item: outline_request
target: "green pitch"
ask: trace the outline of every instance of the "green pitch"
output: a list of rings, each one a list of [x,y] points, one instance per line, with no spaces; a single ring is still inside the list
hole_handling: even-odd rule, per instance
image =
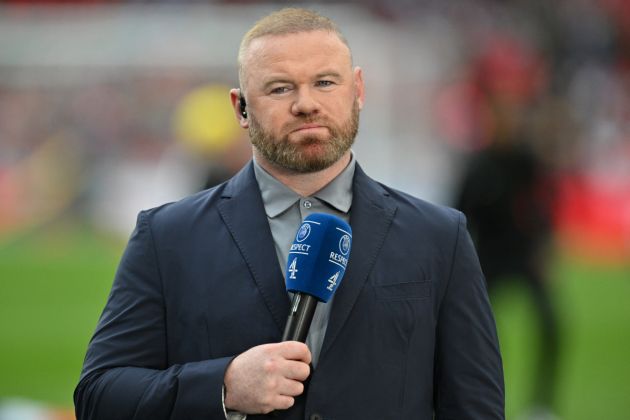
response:
[[[78,379],[87,344],[107,297],[122,247],[87,232],[61,229],[43,234],[34,234],[0,244],[0,397],[25,397],[63,407],[72,405],[72,391]]]
[[[59,407],[71,407],[73,390],[78,378],[86,347],[106,299],[124,244],[75,227],[65,227],[20,237],[0,238],[0,397],[23,397]],[[553,269],[553,288],[562,327],[560,381],[555,409],[564,420],[625,419],[630,411],[630,362],[630,266],[618,267],[594,266],[581,262],[558,258]],[[505,366],[508,419],[513,419],[527,406],[534,366],[529,351],[537,340],[532,319],[532,307],[524,291],[515,286],[502,290],[494,302]]]

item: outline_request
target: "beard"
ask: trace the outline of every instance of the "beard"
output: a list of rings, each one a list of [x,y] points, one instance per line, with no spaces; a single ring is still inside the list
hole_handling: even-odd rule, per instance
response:
[[[326,119],[315,117],[305,117],[300,120],[299,124],[317,123],[327,127],[329,131],[329,138],[323,139],[318,136],[305,137],[297,142],[290,142],[288,134],[277,139],[268,131],[264,129],[256,118],[250,112],[249,119],[249,135],[252,143],[265,159],[276,166],[298,173],[310,173],[320,171],[329,167],[339,160],[350,148],[353,144],[358,131],[359,119],[359,107],[355,99],[350,116],[341,126],[335,126]],[[289,126],[287,131],[291,131],[292,126]]]

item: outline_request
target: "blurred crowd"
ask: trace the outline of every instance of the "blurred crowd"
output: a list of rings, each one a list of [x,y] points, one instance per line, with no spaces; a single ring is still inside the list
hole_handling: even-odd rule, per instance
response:
[[[544,337],[536,397],[540,405],[552,405],[557,347],[557,324],[546,288],[544,253],[555,243],[568,253],[597,260],[627,263],[630,259],[630,1],[621,0],[353,0],[342,3],[326,0],[305,4],[324,11],[346,28],[356,63],[365,69],[368,99],[355,149],[360,162],[379,179],[425,198],[464,209],[492,292],[497,280],[506,275],[522,275],[532,292]],[[69,221],[127,237],[139,211],[220,183],[240,168],[252,156],[246,133],[238,127],[228,101],[228,88],[237,86],[236,49],[246,27],[270,8],[286,4],[248,0],[202,1],[15,1],[0,4],[0,244],[24,233]]]

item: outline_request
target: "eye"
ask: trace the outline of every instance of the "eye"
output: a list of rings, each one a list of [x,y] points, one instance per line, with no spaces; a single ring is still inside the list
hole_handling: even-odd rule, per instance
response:
[[[281,94],[285,93],[289,91],[289,87],[287,86],[277,86],[279,87],[274,87],[274,88],[270,90],[270,94]]]
[[[316,82],[316,86],[319,87],[329,87],[334,85],[335,84],[333,81],[329,80],[320,80]]]

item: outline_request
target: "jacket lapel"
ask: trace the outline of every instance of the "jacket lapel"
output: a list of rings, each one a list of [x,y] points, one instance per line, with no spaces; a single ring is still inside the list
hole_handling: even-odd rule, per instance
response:
[[[347,269],[341,284],[336,292],[322,349],[320,358],[324,356],[341,330],[367,280],[370,271],[379,253],[397,208],[389,198],[389,194],[377,183],[368,177],[357,164],[354,181],[350,223],[353,234],[352,247]]]
[[[229,181],[224,190],[218,208],[223,221],[230,232],[245,261],[254,280],[274,320],[278,326],[280,335],[283,331],[290,305],[289,299],[278,262],[273,240],[261,196],[259,187],[254,174],[253,165],[251,162]]]

